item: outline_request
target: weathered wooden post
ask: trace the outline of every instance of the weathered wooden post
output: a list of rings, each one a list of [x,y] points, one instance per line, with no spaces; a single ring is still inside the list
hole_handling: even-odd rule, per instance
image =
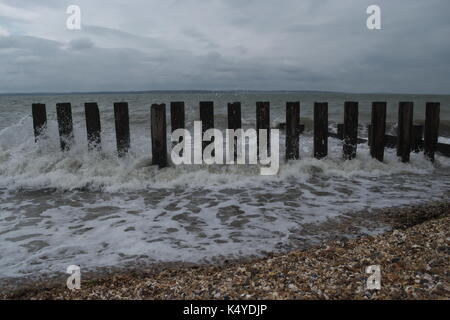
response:
[[[343,140],[344,140],[344,124],[337,124],[337,135],[338,139]]]
[[[241,103],[239,102],[235,102],[233,103],[229,103],[228,106],[228,129],[235,130],[235,131],[242,128],[241,111]],[[237,161],[238,149],[238,143],[236,135],[234,138],[234,161]]]
[[[358,102],[351,102],[349,101],[344,103],[344,117],[343,140],[343,152],[344,158],[350,160],[355,158],[357,153],[358,133]]]
[[[38,141],[40,136],[43,135],[45,130],[46,130],[47,124],[46,108],[45,104],[32,104],[32,108],[33,126],[34,130],[35,142],[37,142]]]
[[[171,111],[171,131],[173,135],[173,132],[179,129],[185,129],[185,106],[184,102],[171,102],[170,107]],[[173,144],[181,143],[182,142],[184,138],[182,137],[181,136],[178,142],[173,142]],[[183,154],[183,149],[180,153],[180,156],[184,155]]]
[[[88,149],[91,151],[95,149],[101,150],[101,125],[99,109],[97,103],[85,103],[85,114],[87,134],[88,145]]]
[[[114,103],[115,124],[116,134],[116,138],[118,154],[119,157],[124,157],[128,152],[130,148],[130,136],[129,117],[128,102],[120,102],[118,103]]]
[[[151,129],[152,151],[152,165],[158,165],[160,169],[168,166],[167,151],[167,144],[166,121],[166,108],[165,104],[153,104],[151,107]]]
[[[314,106],[314,157],[318,159],[323,158],[327,156],[328,148],[328,103],[315,103]]]
[[[170,106],[171,110],[171,132],[173,133],[175,130],[180,129],[185,129],[185,106],[184,102],[171,102]]]
[[[228,129],[232,129],[235,130],[240,129],[242,128],[241,111],[241,103],[239,102],[235,102],[233,103],[229,103],[228,106]]]
[[[433,163],[435,159],[435,154],[437,146],[439,134],[440,114],[440,103],[426,103],[426,118],[425,122],[424,143],[424,150],[425,156],[429,158]]]
[[[372,106],[371,127],[371,133],[370,152],[372,157],[380,161],[384,161],[385,134],[386,126],[386,102],[373,102]]]
[[[367,128],[368,138],[368,146],[372,145],[371,144],[372,134],[372,126],[370,123]]]
[[[419,153],[422,149],[423,151],[423,126],[421,125],[414,125],[413,128],[413,144],[412,149],[415,153]]]
[[[270,156],[270,102],[256,102],[256,119],[257,141],[257,151],[258,159],[261,159],[260,152],[260,141],[259,130],[267,130],[267,145],[266,143],[267,156]]]
[[[73,126],[72,118],[71,103],[57,103],[56,107],[57,113],[57,117],[60,139],[61,151],[69,151],[74,141]]]
[[[214,103],[211,101],[203,101],[205,102],[200,102],[200,117],[202,124],[202,137],[206,131],[214,128]],[[210,143],[214,141],[214,137],[213,137],[211,142],[205,141],[203,141],[202,146],[202,156],[205,149]]]
[[[406,163],[410,161],[410,154],[412,145],[413,131],[413,102],[400,102],[399,105],[398,123],[397,144],[397,156],[401,157],[401,161]]]
[[[303,134],[305,130],[305,125],[304,124],[300,124],[299,127],[299,134]]]
[[[299,136],[300,114],[300,102],[287,102],[286,105],[286,160],[295,160],[300,159],[299,144]]]

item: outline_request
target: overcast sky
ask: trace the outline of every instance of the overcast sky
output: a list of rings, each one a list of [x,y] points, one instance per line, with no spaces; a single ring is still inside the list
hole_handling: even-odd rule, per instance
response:
[[[359,92],[450,93],[450,0],[161,0],[157,1],[141,0],[0,0],[0,92],[48,92],[199,89],[218,90],[315,90]],[[381,6],[382,30],[367,30],[367,7],[372,4]],[[68,30],[66,9],[73,3],[81,8],[82,30]]]

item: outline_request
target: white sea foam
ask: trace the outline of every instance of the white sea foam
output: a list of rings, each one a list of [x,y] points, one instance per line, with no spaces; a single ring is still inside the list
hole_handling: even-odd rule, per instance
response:
[[[167,188],[179,186],[242,186],[267,182],[282,181],[291,178],[305,180],[312,175],[319,173],[323,176],[348,178],[355,177],[377,177],[402,173],[426,175],[434,172],[435,166],[424,158],[422,154],[412,154],[411,162],[407,164],[399,162],[394,150],[387,149],[384,163],[371,159],[367,145],[359,145],[357,159],[350,161],[341,161],[342,143],[335,139],[329,139],[329,158],[322,160],[312,158],[312,137],[301,136],[301,160],[282,165],[278,175],[271,177],[260,177],[257,166],[241,165],[225,165],[221,166],[189,165],[168,168],[161,170],[151,165],[150,146],[148,134],[144,129],[135,133],[130,154],[122,159],[117,158],[115,142],[108,136],[104,136],[102,152],[88,152],[82,127],[75,128],[76,136],[76,143],[70,152],[59,152],[59,141],[56,122],[50,120],[48,138],[36,144],[30,130],[31,120],[28,116],[15,125],[0,131],[0,188],[6,188],[10,191],[25,188],[54,188],[64,190],[72,190],[86,188],[95,191],[135,191],[162,187]],[[448,158],[438,156],[438,166],[445,168],[450,167],[450,162]],[[284,150],[284,139],[281,143],[280,150]],[[283,154],[279,157],[284,158]]]
[[[304,223],[321,220],[347,212],[427,201],[448,196],[450,188],[450,159],[438,156],[435,165],[425,159],[422,154],[412,154],[410,163],[406,164],[399,162],[394,150],[386,150],[384,163],[371,159],[367,145],[359,145],[357,159],[350,161],[341,160],[342,142],[335,139],[329,139],[329,157],[319,161],[312,157],[312,137],[301,135],[301,160],[282,164],[278,176],[259,176],[259,169],[254,166],[184,166],[160,170],[151,165],[149,130],[145,127],[134,128],[132,132],[132,148],[128,157],[117,159],[113,132],[103,134],[103,152],[91,153],[87,151],[85,129],[80,123],[75,126],[75,144],[70,152],[60,152],[56,121],[49,120],[49,139],[35,144],[30,116],[0,132],[0,277],[13,277],[38,272],[63,272],[68,265],[77,264],[86,267],[110,266],[137,261],[187,261],[196,262],[219,255],[239,256],[274,250],[289,244],[289,237]]]

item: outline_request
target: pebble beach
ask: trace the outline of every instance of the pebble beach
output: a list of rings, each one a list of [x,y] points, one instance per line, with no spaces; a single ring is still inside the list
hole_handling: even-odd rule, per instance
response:
[[[83,280],[81,290],[69,291],[62,283],[43,286],[42,282],[28,285],[14,291],[0,294],[1,299],[264,299],[428,299],[450,300],[450,202],[440,202],[431,204],[398,208],[385,209],[374,214],[378,220],[382,220],[391,226],[391,230],[376,236],[359,236],[352,239],[344,238],[337,240],[326,241],[320,245],[281,254],[270,254],[264,258],[242,261],[225,261],[220,265],[174,266],[156,270],[131,270],[105,276]],[[381,290],[367,290],[366,285],[367,279],[366,266],[379,265],[381,269]]]

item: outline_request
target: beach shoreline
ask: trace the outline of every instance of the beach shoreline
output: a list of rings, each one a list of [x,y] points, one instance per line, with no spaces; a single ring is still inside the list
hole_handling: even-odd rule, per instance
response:
[[[372,212],[346,215],[315,226],[307,224],[303,232],[320,234],[321,228],[336,229],[336,233],[330,235],[319,244],[305,243],[304,249],[280,253],[269,253],[263,258],[250,257],[224,261],[212,264],[162,263],[142,268],[112,269],[108,272],[95,272],[83,274],[81,291],[68,291],[62,278],[34,280],[0,293],[0,299],[450,299],[450,202],[439,202],[412,206],[382,209]],[[368,276],[364,269],[371,265],[380,265],[382,274],[382,287],[381,291],[365,290],[365,283]],[[387,228],[384,233],[377,235],[358,235],[357,229],[375,225],[379,226],[384,224]],[[354,235],[349,235],[353,229]]]

